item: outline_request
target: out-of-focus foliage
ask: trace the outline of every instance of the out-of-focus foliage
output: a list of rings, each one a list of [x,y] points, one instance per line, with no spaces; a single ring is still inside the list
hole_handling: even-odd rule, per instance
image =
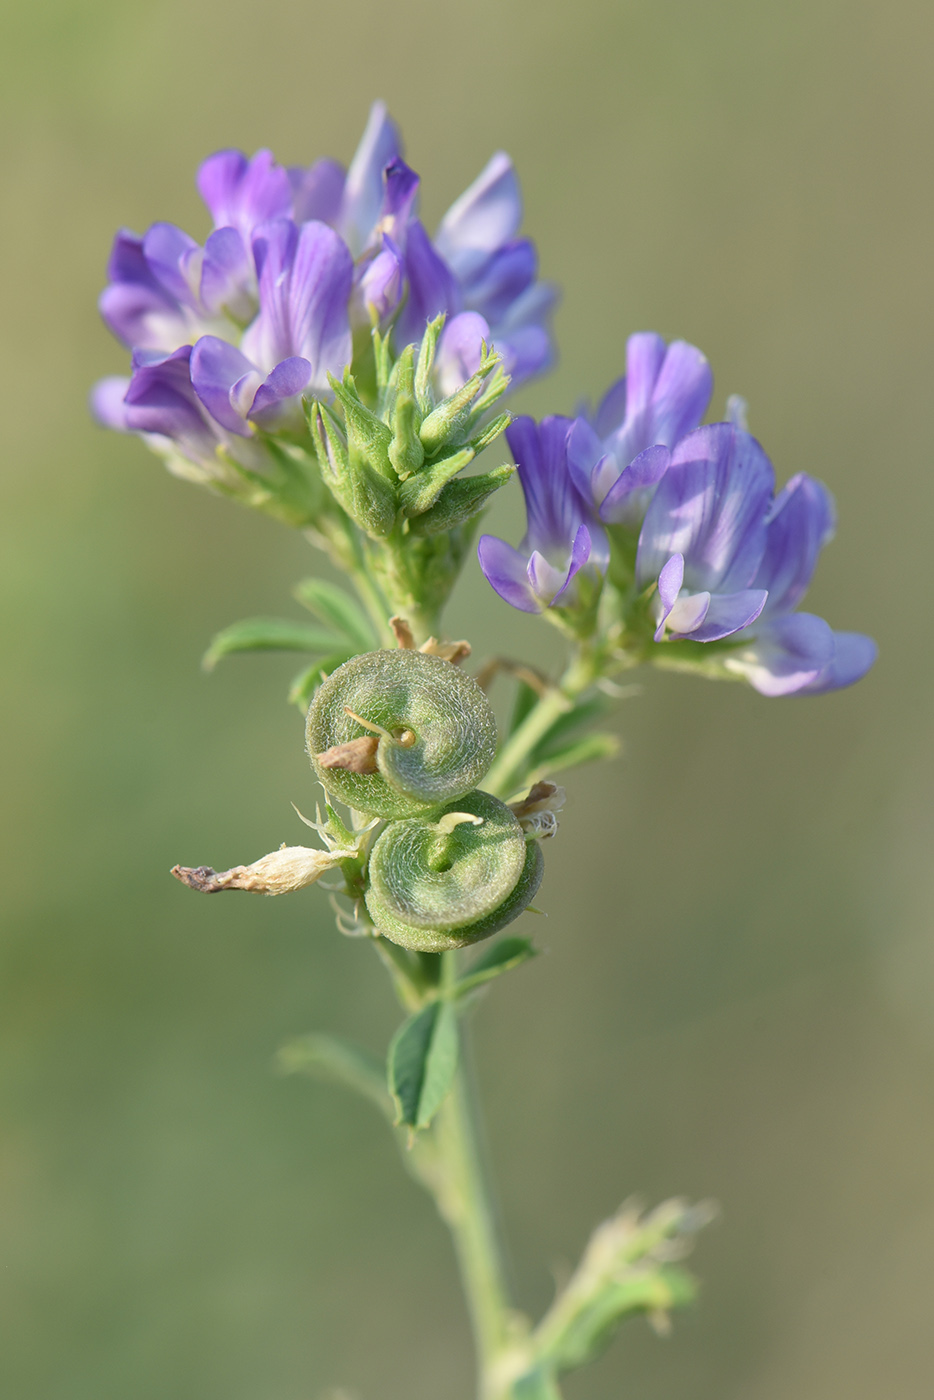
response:
[[[569,1391],[579,1400],[630,1390],[647,1400],[926,1397],[929,1389],[928,1261],[934,1237],[934,1140],[930,1112],[934,966],[931,925],[931,648],[917,643],[931,594],[931,259],[934,18],[922,3],[691,3],[475,4],[466,24],[454,7],[405,0],[393,10],[356,0],[339,7],[229,3],[17,3],[2,20],[4,244],[2,545],[4,873],[0,1033],[0,1392],[20,1400],[317,1400],[339,1385],[364,1400],[433,1400],[470,1351],[446,1237],[396,1163],[393,1142],[368,1105],[272,1067],[276,1046],[317,1026],[382,1049],[396,1017],[371,953],[334,933],[324,901],[195,901],[166,874],[174,861],[246,862],[303,832],[288,803],[315,805],[298,714],[282,700],[297,657],[234,656],[209,677],[198,666],[209,640],[237,616],[307,617],[288,590],[318,564],[288,531],[171,481],[140,446],[94,429],[85,411],[86,386],[124,363],[93,309],[113,228],[167,217],[202,235],[191,170],[213,148],[270,145],[288,162],[350,153],[372,97],[387,99],[430,193],[429,227],[499,145],[515,157],[545,273],[566,289],[555,327],[565,369],[516,396],[518,412],[571,412],[585,387],[621,372],[625,334],[648,326],[703,346],[717,372],[715,411],[740,390],[782,479],[807,469],[835,491],[842,524],[807,604],[880,640],[876,671],[852,693],[768,704],[747,690],[654,672],[622,711],[625,754],[575,780],[542,895],[547,953],[478,1008],[490,1134],[523,1302],[540,1312],[553,1287],[539,1260],[575,1260],[592,1223],[628,1194],[717,1196],[724,1212],[695,1261],[706,1282],[697,1311],[663,1344],[638,1322]],[[506,653],[529,635],[475,574],[449,615],[451,634]],[[505,489],[487,528],[519,538],[518,490]]]

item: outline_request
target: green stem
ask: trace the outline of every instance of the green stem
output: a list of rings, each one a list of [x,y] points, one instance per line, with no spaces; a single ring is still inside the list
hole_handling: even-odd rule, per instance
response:
[[[472,1102],[465,1070],[461,1064],[450,1093],[438,1115],[435,1132],[441,1170],[437,1198],[439,1209],[452,1233],[472,1323],[478,1362],[478,1400],[494,1400],[497,1394],[495,1374],[497,1362],[509,1345],[511,1312],[503,1262],[490,1195],[481,1164]]]
[[[484,788],[504,799],[513,795],[527,781],[532,753],[554,723],[571,708],[574,702],[597,678],[599,670],[592,652],[585,644],[580,644],[559,683],[546,691],[504,745],[484,781]]]

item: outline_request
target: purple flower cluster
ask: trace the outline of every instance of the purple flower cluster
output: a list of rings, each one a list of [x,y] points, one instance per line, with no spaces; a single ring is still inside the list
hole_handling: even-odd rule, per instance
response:
[[[197,184],[214,224],[203,247],[174,224],[156,223],[141,237],[123,230],[115,239],[100,307],[105,323],[132,351],[132,377],[103,380],[91,399],[96,416],[107,426],[147,435],[156,449],[210,473],[220,448],[247,466],[258,464],[254,428],[286,432],[300,428],[302,394],[328,395],[328,375],[340,376],[351,362],[355,329],[390,328],[396,350],[421,339],[427,322],[443,312],[448,317],[434,366],[441,395],[453,392],[478,368],[482,343],[496,343],[506,371],[517,383],[544,370],[553,356],[547,321],[555,299],[553,289],[538,279],[534,246],[517,235],[523,210],[510,158],[500,152],[449,210],[432,240],[417,216],[418,176],[403,162],[399,134],[382,103],[376,103],[349,170],[326,158],[306,168],[283,168],[264,150],[249,159],[239,151],[221,151],[203,162]]]
[[[628,573],[633,607],[648,597],[655,644],[729,643],[716,651],[725,672],[741,675],[768,696],[836,689],[860,679],[876,659],[875,643],[861,634],[834,632],[822,618],[796,610],[809,585],[821,549],[834,533],[833,499],[822,484],[801,472],[776,495],[773,466],[757,441],[738,422],[699,426],[710,403],[713,376],[701,352],[680,341],[667,346],[656,334],[638,334],[628,340],[626,376],[610,389],[593,417],[517,419],[507,432],[527,502],[528,530],[518,550],[490,535],[479,541],[480,566],[493,587],[508,603],[527,612],[578,606],[576,578],[586,569],[598,584],[617,559],[616,579]]]

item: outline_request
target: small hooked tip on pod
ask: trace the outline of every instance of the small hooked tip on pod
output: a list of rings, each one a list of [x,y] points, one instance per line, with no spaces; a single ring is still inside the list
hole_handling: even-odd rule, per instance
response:
[[[370,855],[366,907],[378,933],[410,950],[435,952],[464,947],[491,936],[518,917],[532,900],[542,879],[543,861],[538,841],[527,841],[516,816],[497,797],[475,790],[451,803],[433,820],[413,818],[394,822],[381,833]]]
[[[402,648],[362,654],[340,665],[318,688],[307,715],[306,734],[308,754],[320,780],[330,794],[356,810],[387,819],[409,817],[446,804],[472,790],[491,766],[496,752],[496,724],[490,704],[475,681],[442,657]]]

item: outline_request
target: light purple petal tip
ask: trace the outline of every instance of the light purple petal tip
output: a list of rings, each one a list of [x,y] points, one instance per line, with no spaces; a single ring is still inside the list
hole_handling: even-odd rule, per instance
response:
[[[339,162],[323,157],[307,168],[293,167],[287,171],[292,191],[292,214],[297,223],[315,220],[335,226],[339,218],[345,182],[345,172]]]
[[[482,343],[490,344],[490,327],[484,317],[475,312],[464,312],[452,318],[446,323],[438,344],[435,362],[435,369],[441,394],[445,396],[452,394],[466,382],[480,367]]]
[[[601,520],[608,524],[621,524],[637,528],[643,518],[657,486],[667,471],[671,461],[671,452],[666,446],[658,445],[648,448],[636,456],[617,478],[602,497],[599,513]],[[599,473],[595,471],[594,491],[595,499],[600,499],[602,483],[599,479]]]
[[[124,376],[113,376],[102,379],[95,384],[90,395],[90,409],[98,423],[105,427],[124,432],[130,431],[127,419],[125,397],[131,380]]]
[[[471,274],[497,250],[516,236],[522,217],[521,195],[511,159],[502,151],[494,155],[474,182],[455,202],[443,217],[435,239],[439,251],[461,278]]]
[[[192,351],[190,365],[191,383],[200,401],[215,420],[228,430],[240,436],[249,436],[249,429],[245,423],[246,399],[251,404],[261,378],[251,363],[236,347],[216,337],[206,336],[198,341]],[[244,379],[253,374],[252,392],[245,394]],[[236,396],[231,396],[235,385],[240,390]]]
[[[755,637],[749,646],[730,655],[726,662],[728,669],[743,675],[759,693],[771,697],[792,694],[807,688],[832,661],[834,654],[834,636],[829,626],[822,618],[806,613],[796,613],[763,621],[755,629]]]
[[[672,637],[690,636],[692,640],[705,643],[723,639],[750,625],[760,614],[768,596],[765,591],[752,589],[729,594],[711,594],[709,605],[705,611],[703,620],[688,633],[672,630]]]
[[[767,512],[771,504],[774,479],[771,463],[756,440],[729,424],[714,424],[691,431],[673,450],[671,462],[651,501],[642,527],[637,556],[637,581],[643,586],[653,580],[672,553],[683,553],[685,560],[685,583],[690,590],[730,593],[744,589],[753,582],[765,548]]]
[[[257,390],[248,417],[264,426],[268,426],[277,418],[288,401],[302,394],[310,379],[312,367],[308,360],[301,357],[291,357],[279,363]]]
[[[359,254],[367,245],[379,215],[384,193],[383,173],[388,165],[402,154],[398,132],[383,102],[377,101],[372,105],[365,130],[347,173],[344,187],[339,227],[354,253]]]
[[[247,245],[254,229],[260,224],[271,219],[289,216],[292,208],[292,193],[288,172],[276,163],[270,151],[261,149],[250,160],[238,150],[224,150],[208,158],[198,172],[198,189],[212,216],[216,228],[229,227],[237,229]]]
[[[478,542],[478,557],[482,572],[497,594],[513,607],[528,613],[540,613],[544,606],[534,595],[529,585],[527,573],[528,558],[498,537],[483,535]]]
[[[844,632],[833,632],[835,646],[834,654],[830,663],[815,679],[812,683],[802,688],[801,693],[819,694],[849,686],[861,679],[873,665],[878,655],[878,647],[873,639],[863,634]]]
[[[408,295],[396,324],[394,340],[399,348],[421,339],[427,322],[442,313],[450,314],[460,310],[458,287],[451,270],[433,247],[420,221],[414,220],[408,227],[405,252]]]
[[[661,569],[657,581],[658,597],[661,605],[654,640],[661,641],[664,636],[666,622],[678,598],[682,586],[684,573],[684,560],[682,554],[674,554]]]

